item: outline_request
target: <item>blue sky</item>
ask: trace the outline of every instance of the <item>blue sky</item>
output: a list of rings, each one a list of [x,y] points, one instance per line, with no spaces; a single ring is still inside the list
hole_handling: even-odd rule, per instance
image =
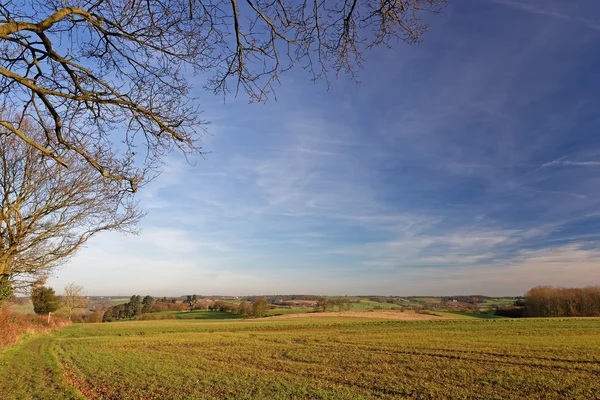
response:
[[[148,211],[139,237],[106,232],[93,239],[67,266],[55,273],[49,284],[59,289],[70,281],[85,286],[87,294],[255,294],[268,293],[440,295],[459,294],[519,295],[538,284],[573,286],[600,284],[600,5],[596,0],[571,2],[543,0],[453,0],[442,18],[435,20],[422,45],[368,52],[359,85],[341,75],[328,90],[324,82],[313,83],[300,67],[282,77],[276,101],[250,105],[244,97],[222,99],[197,89],[205,119],[212,122],[201,144],[209,154],[186,161],[180,153],[167,157],[163,174],[140,191],[140,205]]]

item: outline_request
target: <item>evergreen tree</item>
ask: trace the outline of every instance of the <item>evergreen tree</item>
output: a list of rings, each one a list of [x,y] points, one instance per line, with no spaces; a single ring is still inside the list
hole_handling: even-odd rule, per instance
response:
[[[47,314],[51,312],[54,312],[60,308],[60,299],[55,293],[54,289],[42,286],[34,288],[31,294],[31,298],[34,308],[35,314]]]
[[[152,296],[146,295],[148,296],[145,296],[142,302],[143,306],[142,307],[142,313],[150,313],[152,309],[154,303],[154,299]]]
[[[143,304],[142,305],[142,300],[140,295],[134,295],[130,298],[130,302],[128,304],[128,317],[131,318],[142,314]]]

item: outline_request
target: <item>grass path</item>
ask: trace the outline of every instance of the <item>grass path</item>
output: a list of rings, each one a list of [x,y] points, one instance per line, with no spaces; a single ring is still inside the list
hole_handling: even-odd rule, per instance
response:
[[[54,350],[55,340],[52,335],[35,335],[24,339],[21,343],[0,353],[0,399],[14,400],[27,399],[63,399],[67,400],[83,398],[74,388],[70,386],[65,378],[64,373],[59,363]]]

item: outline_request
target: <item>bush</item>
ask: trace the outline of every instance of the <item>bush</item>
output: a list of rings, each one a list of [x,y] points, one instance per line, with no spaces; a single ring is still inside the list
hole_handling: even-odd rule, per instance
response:
[[[88,323],[97,323],[102,321],[103,316],[104,312],[102,311],[96,311],[86,315],[87,318],[86,318],[85,322]]]
[[[87,317],[83,314],[73,314],[71,317],[71,321],[74,323],[84,323],[86,318],[84,317]]]

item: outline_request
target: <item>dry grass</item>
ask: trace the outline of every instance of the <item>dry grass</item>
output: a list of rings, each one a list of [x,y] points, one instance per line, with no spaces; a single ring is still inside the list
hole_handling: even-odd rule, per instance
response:
[[[0,350],[18,343],[21,336],[25,334],[46,333],[56,330],[71,324],[69,320],[63,318],[53,317],[49,324],[47,316],[29,315],[25,315],[3,311],[0,311]]]

